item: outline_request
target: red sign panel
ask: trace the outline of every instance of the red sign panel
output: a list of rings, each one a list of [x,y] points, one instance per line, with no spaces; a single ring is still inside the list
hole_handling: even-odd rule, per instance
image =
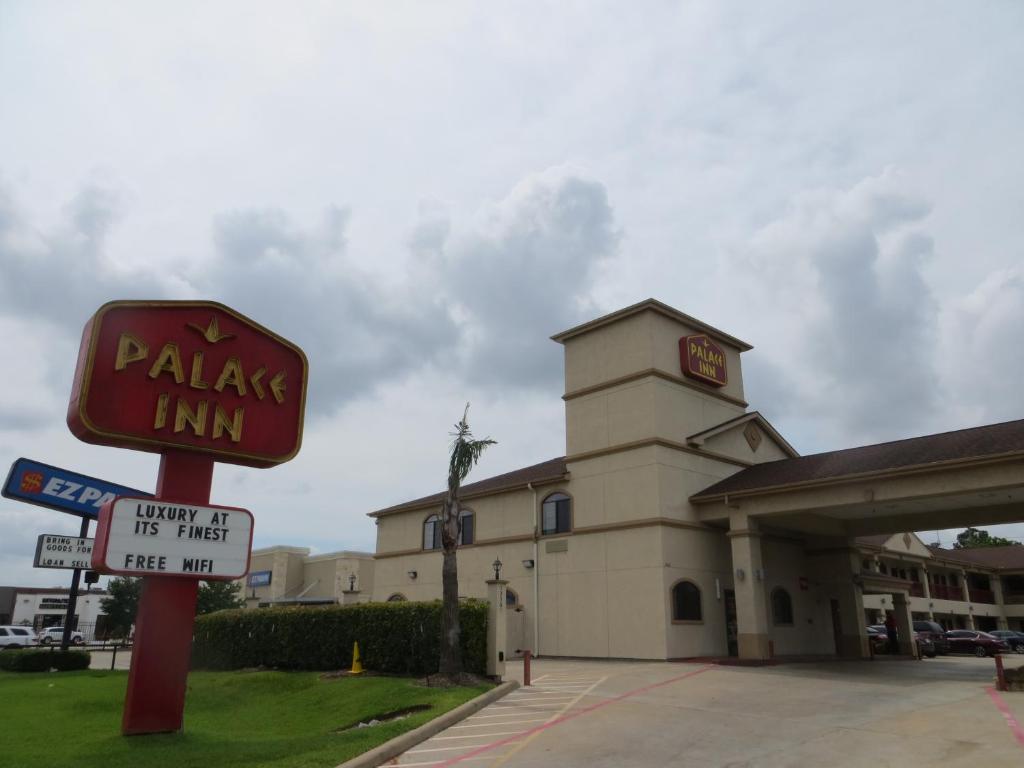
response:
[[[301,445],[308,367],[305,355],[298,347],[238,313],[218,303],[202,301],[115,301],[102,306],[85,326],[68,413],[68,423],[74,435],[87,442],[157,452],[172,448],[202,452],[219,461],[265,468],[294,458]]]
[[[728,382],[725,355],[723,350],[705,334],[698,334],[681,338],[679,343],[680,347],[681,365],[683,373],[687,376],[718,387],[725,386]]]

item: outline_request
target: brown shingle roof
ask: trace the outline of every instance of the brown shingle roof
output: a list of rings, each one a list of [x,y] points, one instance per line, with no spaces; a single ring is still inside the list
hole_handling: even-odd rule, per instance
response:
[[[930,464],[1011,454],[1024,454],[1024,420],[1013,421],[872,445],[762,463],[746,468],[691,497],[693,501],[707,500],[728,494],[753,493],[777,487],[841,479],[845,477],[915,467],[925,467]]]
[[[994,569],[1001,569],[1024,570],[1024,545],[1011,545],[995,547],[982,547],[962,549],[947,549],[935,547],[931,548],[935,557],[952,559]]]
[[[983,547],[963,549],[947,549],[935,544],[929,544],[928,547],[933,557],[939,560],[954,562],[962,565],[980,567],[996,570],[1024,570],[1024,545],[1017,545],[997,547]],[[881,534],[856,537],[856,544],[862,546],[882,547],[894,534]]]
[[[564,456],[563,456],[463,486],[460,491],[460,498],[464,499],[476,496],[524,487],[529,483],[544,483],[562,479],[568,474]],[[446,491],[435,494],[369,513],[369,516],[374,517],[415,509],[441,503],[445,499]]]

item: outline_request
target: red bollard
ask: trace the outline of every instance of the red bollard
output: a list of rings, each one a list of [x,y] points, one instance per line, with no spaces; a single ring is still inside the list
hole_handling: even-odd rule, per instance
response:
[[[998,653],[993,656],[996,667],[996,690],[1001,691],[1007,691],[1002,658]]]
[[[523,652],[524,668],[524,686],[531,686],[531,668],[530,666],[532,654],[530,650],[526,650]]]

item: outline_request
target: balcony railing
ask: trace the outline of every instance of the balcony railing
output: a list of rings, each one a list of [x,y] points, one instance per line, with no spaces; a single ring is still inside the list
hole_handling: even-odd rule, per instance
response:
[[[1024,592],[1006,592],[1004,595],[1004,602],[1007,604],[1024,604]]]
[[[969,594],[972,602],[994,604],[995,602],[995,596],[993,591],[985,589],[969,588]]]
[[[931,597],[938,599],[952,600],[959,601],[963,601],[963,592],[960,586],[952,586],[936,584],[930,586]]]
[[[909,594],[915,597],[924,597],[925,595],[923,586],[919,583],[910,583]]]

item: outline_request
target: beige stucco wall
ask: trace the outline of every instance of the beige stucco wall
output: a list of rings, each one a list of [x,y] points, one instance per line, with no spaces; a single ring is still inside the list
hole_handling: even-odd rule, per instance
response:
[[[652,310],[646,310],[565,340],[565,390],[571,392],[600,384],[641,371],[653,368],[674,376],[682,376],[678,342],[681,337],[703,332],[701,330]],[[725,354],[729,380],[727,386],[718,389],[724,394],[742,400],[744,396],[742,374],[739,363],[740,350],[718,338],[714,338]]]
[[[774,652],[777,656],[832,654],[835,648],[831,622],[830,599],[836,596],[833,586],[814,576],[812,564],[807,561],[804,541],[764,537],[762,541],[764,565],[763,590],[768,607],[769,637],[774,646]],[[793,625],[778,625],[773,622],[770,595],[775,588],[784,588],[793,600]],[[801,589],[801,576],[805,579],[806,589]]]
[[[713,393],[652,376],[612,386],[566,400],[566,448],[568,457],[655,437],[685,445],[687,437],[742,415],[746,411],[742,406],[719,399]],[[750,455],[750,449],[744,444],[745,454]]]
[[[752,428],[757,429],[762,438],[756,449],[752,449],[745,436],[744,432],[750,422],[737,426],[707,439],[703,446],[708,451],[753,463],[759,463],[789,458],[789,454],[784,451],[768,434],[755,424]]]
[[[348,575],[354,572],[357,576],[357,589],[364,591],[367,600],[372,592],[374,564],[372,554],[356,552],[339,552],[310,556],[307,548],[277,546],[253,551],[251,559],[250,572],[271,571],[271,584],[267,586],[247,587],[245,578],[236,582],[244,592],[248,607],[255,607],[261,602],[273,601],[298,597],[332,599],[340,602],[343,590],[348,590]]]
[[[727,654],[724,593],[733,586],[730,547],[724,531],[665,528],[662,555],[664,565],[661,588],[663,604],[660,608],[665,617],[666,637],[666,658],[684,658],[702,656],[723,656]],[[702,622],[698,624],[672,622],[671,590],[674,584],[684,579],[695,583],[701,591]]]

